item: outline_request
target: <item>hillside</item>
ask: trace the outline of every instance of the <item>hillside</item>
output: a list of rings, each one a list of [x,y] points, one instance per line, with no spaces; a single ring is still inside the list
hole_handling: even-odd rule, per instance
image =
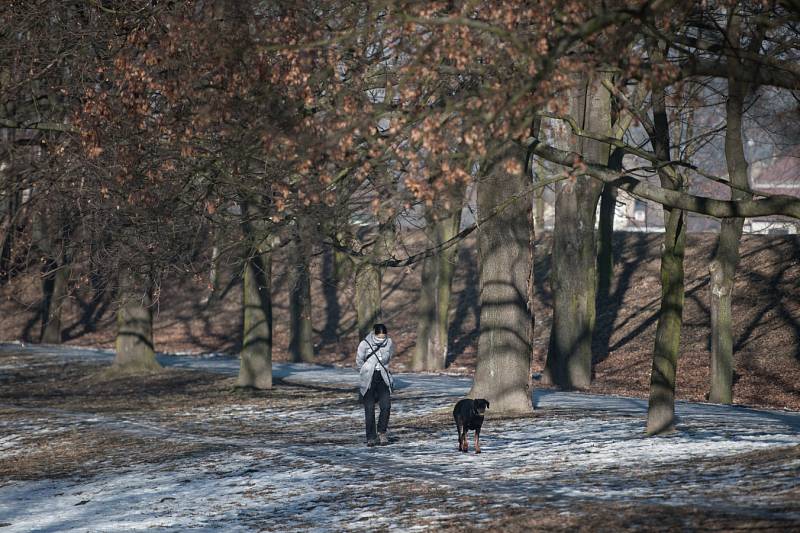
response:
[[[734,396],[737,403],[769,407],[800,409],[800,237],[749,235],[744,237],[734,299],[736,370]],[[596,380],[590,391],[646,397],[659,300],[659,234],[619,233],[615,235],[616,277],[609,300],[598,311],[599,334],[595,340]],[[157,350],[168,352],[237,352],[240,339],[240,291],[232,269],[226,273],[221,298],[206,305],[202,300],[209,294],[202,281],[180,284],[163,283],[155,321]],[[713,234],[690,234],[686,258],[686,300],[678,377],[678,399],[703,400],[707,391],[710,345],[707,266],[717,239]],[[315,257],[313,290],[315,343],[319,363],[350,366],[357,341],[354,331],[353,286],[347,280],[337,284],[331,280],[332,258],[326,253]],[[463,242],[459,254],[452,305],[449,372],[470,374],[474,367],[477,344],[478,288],[474,239]],[[419,266],[387,271],[384,281],[384,318],[399,349],[393,365],[399,370],[409,369],[416,328],[414,307],[419,288]],[[65,339],[68,344],[113,346],[115,330],[113,297],[79,290],[66,310]],[[0,290],[2,318],[0,339],[38,339],[38,278],[30,275],[19,277]],[[532,372],[539,372],[544,365],[551,317],[551,297],[548,284],[550,235],[545,235],[537,242],[535,351]],[[288,360],[287,275],[278,269],[274,280],[276,361]],[[420,247],[419,241],[408,246]]]

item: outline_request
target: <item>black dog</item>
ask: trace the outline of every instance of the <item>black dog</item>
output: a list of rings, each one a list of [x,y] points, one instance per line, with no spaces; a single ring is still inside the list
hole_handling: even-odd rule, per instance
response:
[[[484,399],[463,399],[458,401],[454,408],[453,413],[458,432],[459,442],[459,450],[463,452],[468,452],[467,432],[470,430],[475,430],[475,453],[481,453],[479,442],[479,437],[484,417],[485,410],[489,408],[489,402]]]

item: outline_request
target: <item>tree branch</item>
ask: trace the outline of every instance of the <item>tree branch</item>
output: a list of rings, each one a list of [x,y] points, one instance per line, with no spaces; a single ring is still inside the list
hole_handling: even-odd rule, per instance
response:
[[[62,123],[41,121],[21,122],[15,121],[10,119],[0,118],[0,128],[19,129],[26,129],[44,131],[54,131],[70,133],[77,133],[80,131],[70,124]]]
[[[776,195],[761,199],[751,200],[726,201],[688,194],[680,191],[667,189],[638,179],[626,173],[612,170],[605,166],[584,162],[578,154],[562,150],[540,143],[533,138],[533,153],[550,161],[569,168],[575,168],[579,165],[582,173],[591,176],[636,196],[656,202],[667,207],[681,209],[717,218],[751,217],[775,215],[782,215],[800,220],[800,198],[784,195]]]

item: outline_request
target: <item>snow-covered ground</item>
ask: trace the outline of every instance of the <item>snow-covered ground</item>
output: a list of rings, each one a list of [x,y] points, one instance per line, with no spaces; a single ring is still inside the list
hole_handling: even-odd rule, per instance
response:
[[[387,529],[411,530],[450,525],[455,516],[475,526],[508,512],[534,513],[544,508],[566,510],[577,502],[624,502],[703,506],[756,516],[779,514],[800,527],[800,508],[785,505],[800,489],[800,460],[771,463],[769,467],[749,468],[726,459],[747,452],[770,451],[800,444],[800,413],[687,403],[678,403],[679,431],[666,437],[643,438],[646,402],[636,399],[536,390],[533,403],[545,416],[501,420],[488,417],[484,426],[481,455],[457,453],[455,430],[450,425],[410,423],[422,417],[443,417],[470,386],[470,379],[441,375],[397,374],[398,389],[393,398],[391,426],[415,426],[393,437],[389,447],[365,448],[361,412],[353,401],[347,409],[313,404],[286,413],[246,406],[198,407],[205,425],[184,427],[157,417],[85,414],[54,409],[14,421],[0,419],[0,461],[19,452],[27,436],[49,432],[105,430],[170,442],[199,444],[206,447],[166,462],[97,469],[93,475],[31,481],[0,480],[0,525],[3,531],[112,531],[155,527],[173,529],[320,531]],[[353,370],[277,363],[274,375],[290,383],[354,389],[357,377]],[[201,357],[160,355],[163,365],[231,374],[237,373],[237,359],[220,355]],[[109,360],[111,351],[33,346],[25,348],[48,358]],[[267,425],[277,431],[228,435],[219,428],[231,421]],[[4,345],[0,349],[21,350],[20,346]]]

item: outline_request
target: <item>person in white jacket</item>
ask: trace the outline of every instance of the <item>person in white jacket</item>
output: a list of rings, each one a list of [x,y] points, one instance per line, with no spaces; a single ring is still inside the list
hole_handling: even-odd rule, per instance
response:
[[[388,336],[387,329],[384,324],[375,324],[372,331],[360,343],[357,350],[356,364],[360,374],[360,397],[364,405],[365,413],[367,446],[384,445],[388,444],[387,432],[391,403],[390,397],[393,384],[393,379],[388,369],[388,364],[394,352],[394,344]],[[380,407],[380,412],[376,433],[375,414],[375,405],[376,401]]]

